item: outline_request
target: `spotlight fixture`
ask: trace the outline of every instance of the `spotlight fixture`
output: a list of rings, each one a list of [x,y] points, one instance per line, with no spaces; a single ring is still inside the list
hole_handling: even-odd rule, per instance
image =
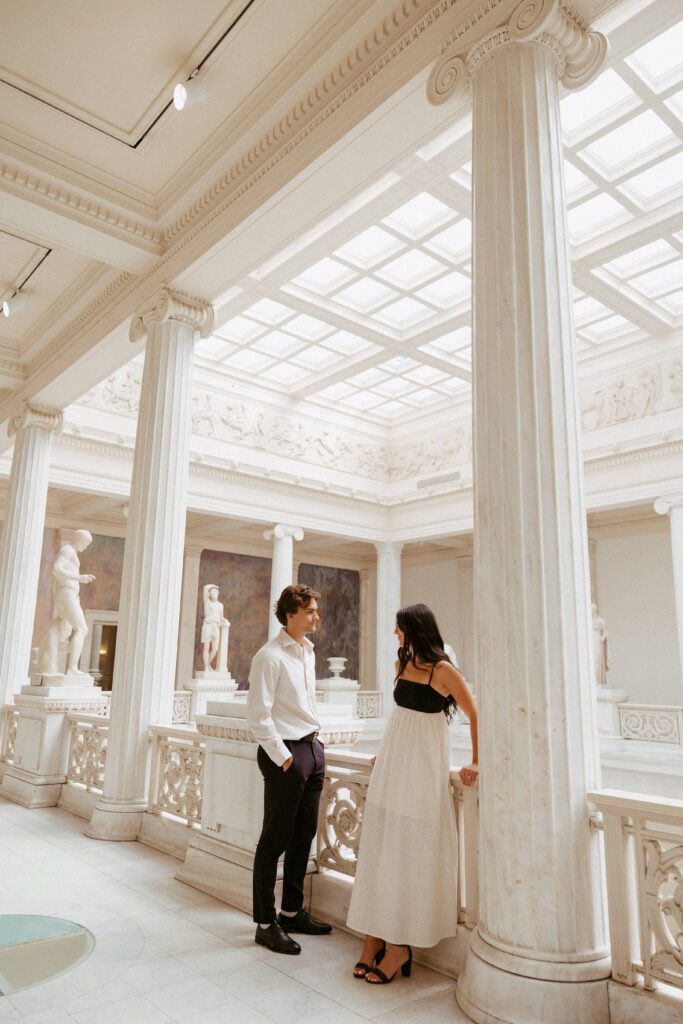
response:
[[[173,94],[173,104],[177,110],[182,110],[194,105],[204,100],[207,95],[206,85],[199,78],[195,77],[183,83],[176,84]]]
[[[23,296],[17,292],[9,300],[5,300],[2,305],[3,316],[8,317],[21,310],[25,305],[25,300]]]

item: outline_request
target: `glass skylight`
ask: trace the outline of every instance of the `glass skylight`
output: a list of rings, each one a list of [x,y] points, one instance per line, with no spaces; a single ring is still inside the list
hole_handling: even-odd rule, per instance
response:
[[[397,355],[386,361],[380,364],[379,368],[387,373],[395,375],[404,373],[420,365],[416,360],[406,355]]]
[[[212,336],[195,343],[194,350],[197,355],[218,361],[234,350],[236,346],[216,336]]]
[[[456,261],[469,257],[471,249],[471,243],[472,223],[468,218],[462,218],[424,243],[426,247],[437,254]]]
[[[590,296],[587,296],[582,299],[574,303],[574,313],[576,321],[583,324],[590,323],[598,319],[612,314],[613,311],[597,300]]]
[[[645,294],[651,296],[661,295],[678,288],[683,280],[683,259],[679,259],[632,278],[630,282],[633,286]]]
[[[302,338],[313,341],[317,341],[329,334],[333,333],[335,327],[325,322],[307,314],[300,314],[286,324],[286,330]]]
[[[248,309],[244,311],[246,315],[267,324],[274,325],[279,324],[295,313],[295,311],[281,303],[264,297]]]
[[[252,345],[252,350],[262,352],[280,358],[286,358],[304,348],[304,342],[282,332],[276,330],[271,331]]]
[[[324,339],[322,343],[324,347],[329,348],[343,355],[350,356],[364,352],[368,353],[378,350],[378,346],[374,345],[362,338],[347,331],[337,331],[336,333]]]
[[[596,187],[591,180],[572,163],[568,160],[564,160],[564,169],[565,187],[568,201],[570,201],[587,192],[592,190]]]
[[[301,380],[307,376],[307,371],[301,367],[285,362],[283,363],[276,363],[266,370],[262,370],[260,376],[265,379],[281,384],[288,385],[293,384]]]
[[[227,339],[243,342],[248,342],[263,334],[266,329],[262,324],[258,323],[239,315],[229,320],[215,332],[219,336],[229,338]]]
[[[340,401],[354,393],[354,389],[345,382],[338,382],[325,388],[319,392],[316,397],[327,402],[333,402]]]
[[[397,209],[390,215],[384,218],[384,223],[413,238],[418,238],[454,217],[453,210],[428,192],[422,192]]]
[[[683,75],[683,21],[677,24],[644,45],[626,58],[626,63],[634,69],[652,89],[659,91],[678,81]]]
[[[366,391],[359,391],[350,395],[343,399],[343,404],[348,407],[360,410],[369,410],[374,408],[383,402],[383,398],[376,394]]]
[[[402,401],[416,408],[423,408],[429,412],[429,406],[436,401],[442,402],[443,398],[439,393],[429,388],[421,388],[410,394],[403,396]]]
[[[329,367],[335,364],[341,363],[342,357],[340,354],[318,345],[307,347],[292,357],[291,361],[295,364],[303,367],[309,372],[318,371]]]
[[[432,302],[444,309],[451,308],[469,298],[471,291],[471,279],[455,270],[428,285],[417,292],[420,297]]]
[[[404,329],[431,316],[433,311],[411,297],[406,297],[385,307],[375,314],[375,318],[393,327]]]
[[[456,121],[445,131],[438,135],[435,139],[428,143],[415,153],[421,159],[428,162],[464,136],[471,130],[472,122],[471,113],[469,110],[465,115]]]
[[[580,155],[600,171],[607,171],[613,176],[621,170],[623,164],[629,163],[639,156],[644,158],[651,157],[653,148],[668,143],[675,145],[676,139],[666,123],[659,118],[652,110],[646,110],[615,129],[601,136],[588,146],[580,151]]]
[[[683,289],[682,289],[662,297],[659,301],[662,306],[675,315],[679,315],[683,314]]]
[[[471,343],[471,327],[463,327],[455,331],[450,332],[435,340],[430,343],[432,348],[448,353],[458,351],[470,345]]]
[[[399,376],[389,378],[389,379],[375,386],[373,390],[387,398],[397,398],[401,396],[415,391],[417,387],[413,383]]]
[[[583,236],[590,236],[596,234],[610,221],[620,223],[631,218],[631,214],[608,193],[600,193],[594,197],[576,206],[569,208],[567,216],[570,235],[574,239]]]
[[[398,293],[394,290],[370,278],[364,277],[340,292],[335,297],[336,301],[361,312],[370,312],[392,299],[397,297]]]
[[[633,328],[633,324],[620,315],[616,314],[612,316],[596,322],[589,327],[583,329],[583,333],[589,337],[597,341],[605,340],[608,336],[622,334],[627,330]]]
[[[397,252],[405,248],[405,243],[394,235],[376,226],[372,226],[362,232],[334,251],[336,255],[364,269],[368,269]]]
[[[416,287],[443,272],[447,269],[445,265],[439,261],[416,249],[411,249],[400,256],[386,264],[376,272],[377,276],[382,278],[392,284],[404,289]]]
[[[348,383],[360,388],[371,387],[388,379],[388,375],[378,368],[374,367],[356,374],[348,379]]]
[[[326,257],[311,266],[292,280],[292,284],[296,285],[323,295],[327,294],[351,280],[355,276],[355,272],[347,266],[329,257]]]
[[[402,402],[390,400],[377,407],[377,412],[384,417],[389,419],[394,418],[398,415],[406,412],[407,407]]]
[[[639,270],[644,270],[673,258],[678,255],[677,250],[662,238],[636,249],[605,264],[605,268],[621,277],[627,277],[635,273]]]
[[[273,364],[273,360],[263,353],[256,352],[251,349],[247,349],[239,351],[233,355],[226,361],[226,365],[238,370],[251,373],[261,373],[265,369]]]
[[[445,379],[448,375],[444,372],[432,366],[424,365],[407,372],[406,377],[410,380],[421,385],[431,385],[437,382]]]
[[[683,192],[683,152],[679,152],[631,178],[622,185],[623,192],[641,202],[648,202],[674,191]]]
[[[622,107],[625,101],[637,102],[636,94],[613,69],[608,69],[584,89],[565,96],[560,102],[561,122],[565,131],[573,133],[582,126],[594,123],[598,117],[618,107]]]
[[[683,122],[683,88],[667,99],[665,101],[666,106],[677,116],[679,120]]]

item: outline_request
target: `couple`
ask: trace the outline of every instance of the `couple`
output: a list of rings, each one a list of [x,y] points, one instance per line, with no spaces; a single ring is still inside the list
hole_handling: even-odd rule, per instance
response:
[[[457,839],[455,815],[449,787],[450,747],[447,723],[457,703],[470,720],[474,761],[459,773],[464,784],[472,784],[477,778],[477,722],[475,701],[462,675],[448,660],[434,614],[420,603],[398,611],[395,632],[399,643],[394,699],[396,703],[381,744],[367,794],[358,862],[347,922],[350,928],[366,934],[361,956],[353,971],[355,977],[377,985],[389,983],[399,970],[408,977],[412,963],[411,943],[424,947],[434,946],[442,938],[455,934],[457,919]],[[257,759],[265,783],[263,828],[254,859],[254,901],[255,941],[277,953],[298,954],[302,950],[290,933],[329,934],[331,926],[313,919],[303,907],[303,885],[310,849],[317,827],[318,807],[324,779],[324,749],[320,739],[315,697],[315,663],[313,646],[306,634],[315,632],[319,620],[318,593],[301,583],[284,589],[274,610],[283,629],[259,650],[252,662],[246,721],[259,744]],[[283,906],[276,917],[274,895],[278,858],[284,853]]]

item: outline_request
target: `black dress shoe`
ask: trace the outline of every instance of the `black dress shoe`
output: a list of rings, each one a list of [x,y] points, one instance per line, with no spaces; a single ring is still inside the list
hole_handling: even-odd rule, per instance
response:
[[[301,952],[301,948],[299,944],[288,936],[277,921],[273,921],[269,927],[265,928],[257,925],[255,937],[255,943],[268,947],[272,952],[292,955],[296,955]]]
[[[278,916],[278,921],[282,929],[287,933],[294,932],[302,933],[312,935],[319,935],[328,934],[333,930],[329,924],[315,920],[307,911],[300,909],[295,916],[288,916],[281,913]]]

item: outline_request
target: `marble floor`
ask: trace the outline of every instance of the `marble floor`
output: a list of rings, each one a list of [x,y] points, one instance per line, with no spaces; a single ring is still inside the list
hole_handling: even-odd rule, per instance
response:
[[[141,845],[96,842],[83,837],[84,822],[58,809],[29,810],[0,799],[0,914],[42,914],[74,920],[94,932],[96,949],[86,961],[61,977],[0,999],[0,1022],[87,1024],[265,1024],[362,1024],[367,1021],[401,1024],[464,1024],[468,1021],[457,1008],[452,980],[416,964],[412,977],[378,988],[354,980],[350,973],[360,946],[355,939],[338,931],[327,937],[300,939],[303,950],[299,957],[279,956],[253,944],[253,925],[247,916],[173,879],[178,861]]]

